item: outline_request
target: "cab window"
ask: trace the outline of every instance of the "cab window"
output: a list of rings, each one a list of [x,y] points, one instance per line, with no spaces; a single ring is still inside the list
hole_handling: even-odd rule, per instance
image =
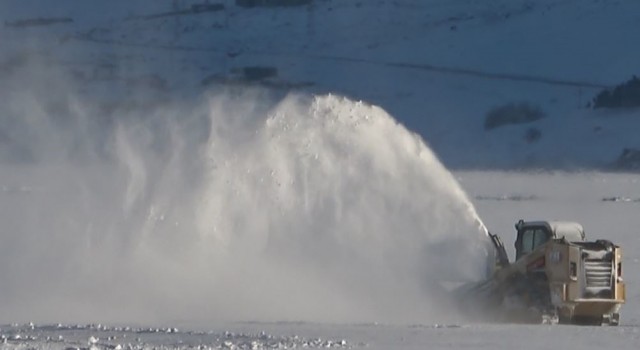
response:
[[[527,254],[531,252],[541,245],[548,241],[548,233],[544,230],[540,228],[531,228],[533,229],[528,229],[523,232],[522,236],[521,249],[520,256]]]

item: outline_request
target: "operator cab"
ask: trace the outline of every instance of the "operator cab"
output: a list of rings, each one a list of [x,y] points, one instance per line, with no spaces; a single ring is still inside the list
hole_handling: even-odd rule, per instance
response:
[[[516,255],[516,260],[532,252],[537,248],[552,239],[564,239],[570,242],[579,242],[584,241],[585,237],[584,230],[580,224],[572,222],[556,222],[538,221],[526,222],[520,219],[515,226],[517,233],[517,238],[515,243]]]

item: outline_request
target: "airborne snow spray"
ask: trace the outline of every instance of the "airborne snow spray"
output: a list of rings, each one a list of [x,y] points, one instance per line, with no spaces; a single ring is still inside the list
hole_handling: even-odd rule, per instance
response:
[[[110,110],[110,115],[94,103],[63,92],[32,90],[26,82],[16,81],[2,90],[11,90],[12,102],[1,106],[9,135],[23,135],[6,146],[18,152],[4,158],[0,172],[1,239],[0,252],[0,280],[0,302],[2,322],[149,322],[156,323],[255,320],[275,321],[290,320],[341,322],[440,322],[449,311],[439,309],[439,279],[477,279],[483,275],[487,253],[479,249],[485,230],[459,185],[417,134],[408,131],[380,108],[336,96],[289,96],[276,102],[260,93],[220,93],[194,101],[165,102],[161,105]]]

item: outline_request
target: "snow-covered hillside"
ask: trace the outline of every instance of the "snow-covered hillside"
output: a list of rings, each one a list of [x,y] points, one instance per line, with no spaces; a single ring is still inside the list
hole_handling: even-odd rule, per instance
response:
[[[92,90],[87,85],[107,85],[106,90],[124,92],[119,101],[144,87],[191,94],[232,79],[242,67],[264,66],[278,69],[269,87],[341,94],[379,105],[412,130],[421,134],[448,166],[457,168],[570,167],[600,167],[612,164],[625,148],[640,148],[635,130],[640,126],[639,110],[595,111],[585,107],[602,88],[614,86],[639,73],[640,50],[636,46],[640,23],[640,3],[633,1],[501,0],[487,1],[461,0],[345,1],[317,0],[310,6],[283,8],[245,8],[236,6],[234,1],[117,1],[104,2],[32,0],[0,4],[2,55],[3,77],[27,58],[42,60],[79,80],[80,90]],[[483,127],[486,113],[492,108],[522,101],[538,107],[546,117],[528,124],[513,125],[487,131]],[[224,5],[201,12],[190,12],[197,4]],[[57,19],[59,23],[35,26],[32,19]],[[534,141],[526,135],[536,134]]]
[[[625,150],[631,159],[640,147],[640,109],[594,110],[588,106],[595,95],[640,73],[640,1],[606,0],[315,0],[297,7],[244,7],[231,0],[25,0],[0,2],[0,325],[0,338],[0,349],[257,349],[336,348],[342,349],[597,348],[636,349],[640,332],[640,247],[635,216],[640,202],[637,173],[605,173]],[[519,219],[577,220],[585,226],[589,238],[610,240],[623,246],[627,298],[618,328],[476,324],[457,313],[443,284],[482,279],[488,269],[485,225],[512,247],[513,223]],[[487,127],[486,114],[506,105],[527,113],[508,112],[519,123]],[[520,168],[551,170],[532,173],[510,172]]]

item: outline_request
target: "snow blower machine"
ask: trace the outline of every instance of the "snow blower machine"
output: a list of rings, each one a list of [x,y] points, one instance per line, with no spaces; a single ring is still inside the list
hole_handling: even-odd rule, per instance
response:
[[[589,325],[619,325],[619,311],[625,300],[625,286],[622,276],[622,249],[608,240],[586,241],[583,227],[579,224],[571,222],[526,221],[521,220],[516,223],[515,262],[510,262],[501,239],[496,235],[489,233],[495,253],[495,266],[490,277],[481,282],[464,285],[456,290],[456,296],[464,310],[485,319],[501,322],[551,323]]]

